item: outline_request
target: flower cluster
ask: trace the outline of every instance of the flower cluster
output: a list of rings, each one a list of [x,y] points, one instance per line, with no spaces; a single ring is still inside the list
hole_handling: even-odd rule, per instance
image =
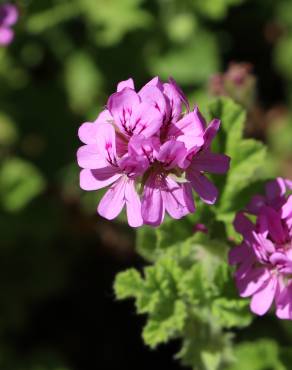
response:
[[[210,145],[220,126],[220,121],[215,119],[207,126],[197,107],[190,111],[188,100],[172,78],[166,83],[162,83],[156,76],[138,92],[135,91],[133,80],[129,79],[118,84],[116,93],[110,95],[105,108],[93,123],[85,122],[79,129],[79,138],[85,145],[79,148],[77,155],[78,163],[82,169],[80,173],[80,185],[83,190],[91,191],[110,186],[98,205],[98,213],[109,220],[118,216],[125,205],[129,224],[133,228],[145,224],[156,226],[160,225],[166,212],[173,218],[178,219],[195,210],[192,188],[196,191],[202,200],[212,205],[217,199],[217,189],[203,172],[224,173],[229,169],[229,159],[226,155],[211,153]]]
[[[269,309],[274,301],[275,304],[277,317],[283,319],[292,319],[292,197],[291,193],[292,185],[292,181],[279,178],[266,184],[266,196],[255,195],[248,205],[245,212],[238,213],[234,222],[235,230],[243,235],[243,242],[230,251],[229,259],[231,264],[237,265],[237,270],[235,274],[236,281],[239,292],[242,297],[252,297],[250,305],[252,312],[259,315],[264,315]],[[252,215],[257,218],[254,224],[248,215]]]
[[[17,22],[18,18],[18,11],[16,6],[8,3],[6,4],[0,5],[0,46],[5,46],[9,45],[12,41],[14,37],[14,32],[11,27]]]

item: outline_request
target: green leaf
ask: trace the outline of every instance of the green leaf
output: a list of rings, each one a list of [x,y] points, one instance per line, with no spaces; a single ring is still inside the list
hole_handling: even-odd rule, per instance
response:
[[[209,109],[211,118],[221,118],[221,127],[215,140],[214,141],[214,149],[231,157],[230,169],[225,176],[218,176],[214,177],[214,181],[219,189],[220,197],[216,205],[213,209],[218,220],[222,221],[226,224],[228,235],[234,237],[234,232],[232,224],[236,212],[243,208],[248,202],[252,194],[258,189],[262,182],[273,175],[267,165],[267,151],[265,146],[260,142],[253,139],[248,139],[244,138],[244,125],[246,117],[244,110],[230,99],[226,98],[220,98],[210,104]]]
[[[77,112],[85,112],[93,106],[102,87],[102,77],[93,60],[90,55],[84,52],[76,52],[69,57],[65,65],[65,84],[69,98],[71,108]]]
[[[146,344],[150,346],[151,348],[155,348],[158,344],[165,343],[170,339],[177,337],[182,331],[184,327],[186,321],[187,315],[187,310],[185,305],[182,301],[178,300],[173,304],[173,312],[172,312],[164,317],[160,315],[156,318],[154,317],[149,319],[146,325],[143,330],[143,338]]]
[[[2,113],[0,113],[0,148],[4,147],[8,147],[12,145],[17,141],[18,137],[18,132],[15,124],[9,117]]]
[[[281,362],[279,356],[279,351],[277,343],[275,341],[267,339],[261,339],[261,340],[250,342],[245,342],[238,345],[235,350],[236,361],[233,365],[228,368],[228,370],[264,370],[268,369],[279,370],[284,370],[286,369]]]
[[[212,312],[214,316],[219,322],[222,326],[226,328],[237,327],[244,327],[249,325],[252,321],[252,317],[249,311],[249,302],[246,300],[238,298],[236,299],[230,299],[229,297],[225,298],[226,297],[220,297],[213,302],[212,307]]]
[[[117,299],[123,299],[138,296],[141,290],[142,284],[142,280],[141,276],[137,270],[133,269],[130,269],[120,273],[116,276],[114,287],[115,292]]]
[[[43,191],[45,187],[45,180],[36,167],[32,164],[19,158],[12,158],[5,161],[0,168],[0,201],[4,209],[11,212],[19,210],[26,206],[29,202]]]
[[[229,7],[234,5],[238,5],[245,1],[246,0],[193,0],[193,5],[198,12],[207,17],[213,19],[219,19],[224,18],[227,14],[228,9]]]
[[[143,226],[138,229],[137,232],[136,244],[136,248],[139,254],[147,260],[150,261],[154,261],[155,259],[155,253],[157,245],[157,232],[155,228],[147,226]]]
[[[201,30],[194,38],[192,42],[178,48],[172,49],[164,54],[152,56],[149,60],[149,67],[151,74],[158,75],[163,79],[167,80],[169,76],[174,76],[179,83],[189,85],[193,83],[202,83],[206,82],[211,74],[216,72],[219,68],[219,58],[216,40],[212,34]]]
[[[94,30],[96,30],[96,40],[98,44],[107,46],[120,42],[124,35],[130,31],[141,28],[146,28],[150,26],[152,19],[149,13],[145,10],[141,8],[141,4],[142,0],[98,0],[100,1],[92,0],[79,0],[80,7],[82,7],[84,14],[90,23],[94,26]]]

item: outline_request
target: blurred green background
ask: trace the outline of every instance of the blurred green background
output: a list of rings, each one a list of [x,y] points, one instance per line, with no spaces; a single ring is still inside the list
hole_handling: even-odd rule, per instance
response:
[[[99,194],[82,192],[79,188],[75,154],[79,144],[76,131],[82,122],[95,119],[120,80],[134,77],[137,88],[157,74],[163,79],[173,76],[186,92],[192,104],[198,103],[202,108],[214,94],[230,95],[249,110],[246,134],[264,140],[270,148],[270,164],[280,174],[292,178],[292,0],[21,0],[13,2],[19,7],[20,19],[15,28],[15,41],[7,48],[0,48],[0,223],[1,227],[0,254],[0,370],[120,369],[123,365],[129,369],[147,369],[151,366],[166,366],[170,369],[180,368],[171,360],[172,348],[163,348],[158,355],[143,347],[140,337],[141,321],[133,315],[132,305],[115,303],[111,286],[116,272],[128,266],[144,264],[134,252],[134,233],[123,221],[107,222],[95,214]],[[266,363],[254,360],[243,369],[282,369],[276,345],[292,343],[291,325],[275,324],[267,318],[258,327],[257,336],[272,336],[272,340],[260,342],[258,350],[251,351],[251,346],[239,348],[239,355],[257,358],[269,353],[271,357]],[[230,69],[230,62],[247,62],[252,64],[239,87],[228,73],[222,76],[225,86],[218,91],[211,77]],[[292,365],[284,361],[287,369],[292,369]]]

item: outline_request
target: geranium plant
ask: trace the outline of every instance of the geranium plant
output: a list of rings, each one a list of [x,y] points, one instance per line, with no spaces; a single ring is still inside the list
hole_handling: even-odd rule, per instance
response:
[[[229,98],[217,98],[204,107],[204,116],[197,105],[191,108],[186,97],[172,77],[165,84],[156,76],[138,91],[132,79],[120,82],[96,120],[82,124],[79,130],[79,138],[85,144],[79,148],[77,155],[80,171],[80,187],[87,191],[96,191],[102,188],[108,188],[98,204],[98,214],[110,220],[116,218],[125,206],[129,225],[137,228],[137,251],[151,264],[142,271],[131,269],[117,275],[114,288],[118,299],[134,298],[138,314],[148,315],[143,332],[144,342],[153,348],[172,339],[181,339],[182,347],[177,356],[184,365],[207,370],[231,368],[235,364],[233,330],[249,325],[255,314],[264,315],[275,301],[277,318],[292,319],[291,281],[292,269],[292,225],[291,180],[279,178],[272,180],[274,170],[267,165],[267,149],[261,142],[244,137],[245,114],[243,109]],[[252,296],[250,306],[247,298]]]

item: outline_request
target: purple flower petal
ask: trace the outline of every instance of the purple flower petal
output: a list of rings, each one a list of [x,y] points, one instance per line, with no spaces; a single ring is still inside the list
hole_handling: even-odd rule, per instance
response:
[[[243,212],[238,212],[233,222],[234,227],[236,231],[246,237],[246,234],[250,234],[254,229],[254,225],[246,216]]]
[[[292,216],[292,195],[290,195],[287,200],[285,204],[282,207],[281,212],[281,216],[284,220],[285,219]]]
[[[249,213],[257,215],[262,207],[265,205],[266,201],[264,196],[258,195],[254,195],[251,200],[246,207],[246,208]]]
[[[19,15],[19,14],[18,10],[16,6],[12,4],[2,4],[4,5],[0,5],[0,27],[2,26],[9,27],[13,25],[17,22]]]
[[[236,265],[234,264],[238,264],[244,261],[250,254],[250,250],[246,244],[243,243],[239,245],[232,248],[229,252],[229,264]]]
[[[141,213],[141,204],[140,199],[135,188],[134,180],[128,180],[128,181],[125,188],[125,197],[126,201],[127,213],[128,222],[131,227],[138,227],[142,225],[143,221]]]
[[[185,198],[184,189],[178,184],[168,176],[166,179],[166,187],[162,191],[162,196],[166,211],[168,212],[170,216],[178,220],[190,212],[189,211],[185,203]]]
[[[117,86],[117,92],[119,92],[123,90],[125,88],[129,88],[135,90],[134,83],[133,79],[131,78],[128,79],[120,82],[119,82]]]
[[[109,124],[100,124],[97,128],[96,134],[98,138],[96,145],[97,145],[98,151],[100,154],[102,156],[107,160],[109,164],[114,165],[116,164],[116,136],[115,131],[113,126]]]
[[[187,208],[190,213],[194,213],[195,211],[195,204],[194,202],[192,188],[190,183],[184,183],[183,182],[182,187],[184,191],[184,201]]]
[[[267,227],[267,229],[273,240],[273,241],[277,242],[281,244],[281,243],[285,242],[286,236],[286,235],[281,222],[281,218],[278,212],[276,212],[273,208],[265,206],[264,206],[261,211],[260,218],[262,220],[262,224],[266,223]]]
[[[167,113],[168,109],[167,104],[165,98],[163,94],[159,88],[152,85],[145,85],[138,93],[141,98],[142,102],[147,103],[153,107],[161,113],[162,117],[163,117],[168,114]]]
[[[108,162],[105,159],[98,151],[97,145],[89,144],[91,145],[85,145],[79,148],[77,152],[77,157],[78,165],[83,168],[94,169],[106,167],[108,166]]]
[[[0,27],[0,46],[5,46],[9,45],[12,41],[14,37],[14,31],[12,29],[2,26],[4,27]]]
[[[122,133],[127,135],[131,134],[131,129],[129,125],[129,121],[133,110],[140,102],[140,99],[138,95],[135,91],[131,89],[126,87],[122,91],[112,94],[108,100],[107,106],[111,115],[113,116],[116,125]]]
[[[165,169],[170,169],[180,165],[184,160],[187,153],[186,149],[183,143],[178,141],[172,140],[170,140],[166,142],[160,147],[160,150],[157,156],[157,160],[163,163]]]
[[[241,297],[247,297],[252,295],[256,292],[263,287],[264,283],[269,280],[271,276],[270,273],[267,268],[263,267],[258,267],[260,268],[255,268],[248,273],[244,278],[237,280],[237,286]]]
[[[117,174],[115,169],[111,167],[105,167],[107,168],[97,170],[83,169],[80,173],[80,187],[84,190],[88,191],[97,190],[105,187],[111,184],[117,180],[121,175],[122,174]]]
[[[204,148],[207,149],[211,146],[212,142],[218,131],[220,127],[220,120],[216,119],[213,119],[206,129],[204,135],[205,145],[204,143]]]
[[[161,190],[157,185],[155,176],[151,176],[145,184],[144,191],[142,199],[142,216],[144,223],[150,225],[155,226],[159,226],[163,220],[165,212],[165,210],[162,197]]]
[[[263,286],[263,287],[254,294],[251,300],[250,307],[252,312],[253,312],[258,315],[263,315],[268,311],[271,306],[275,296],[277,285],[277,280],[275,277],[271,277]]]
[[[189,113],[190,109],[188,101],[185,95],[179,86],[176,82],[171,76],[169,79],[169,84],[173,86],[176,91],[176,92],[180,97],[181,100],[185,105]]]
[[[271,181],[266,184],[266,194],[268,199],[271,200],[275,198],[281,197],[281,196],[285,195],[286,191],[285,179],[279,177],[275,180]]]
[[[197,193],[203,202],[207,203],[208,204],[213,204],[217,201],[218,191],[214,184],[202,174],[191,169],[188,169],[187,174],[187,179],[190,181],[193,188]]]
[[[291,300],[292,294],[292,285],[290,281],[290,284],[286,287],[282,288],[282,290],[280,291],[276,300],[276,316],[281,319],[287,319],[292,320],[292,298]]]
[[[198,114],[198,110],[194,110],[194,111],[187,113],[183,118],[176,122],[171,125],[168,134],[169,137],[173,137],[171,136],[177,137],[181,135],[203,137],[204,132],[205,128],[203,123],[200,119],[199,115]]]
[[[169,105],[169,111],[168,120],[175,122],[181,117],[182,111],[182,106],[183,102],[180,95],[174,85],[169,83],[164,83],[163,86],[163,92],[168,99]]]
[[[123,208],[125,204],[125,191],[127,180],[125,177],[121,177],[118,181],[113,184],[105,194],[101,200],[98,206],[98,213],[103,217],[109,220],[111,220],[115,218],[119,215]]]
[[[192,168],[193,168],[198,171],[203,171],[211,173],[223,174],[227,172],[229,168],[230,161],[229,157],[223,154],[219,154],[208,152],[210,151],[203,150],[193,157],[191,164]]]
[[[147,103],[142,102],[134,107],[133,108],[128,127],[131,133],[137,135],[142,135],[146,138],[150,137],[157,133],[161,126],[163,122],[163,116],[160,111]]]

